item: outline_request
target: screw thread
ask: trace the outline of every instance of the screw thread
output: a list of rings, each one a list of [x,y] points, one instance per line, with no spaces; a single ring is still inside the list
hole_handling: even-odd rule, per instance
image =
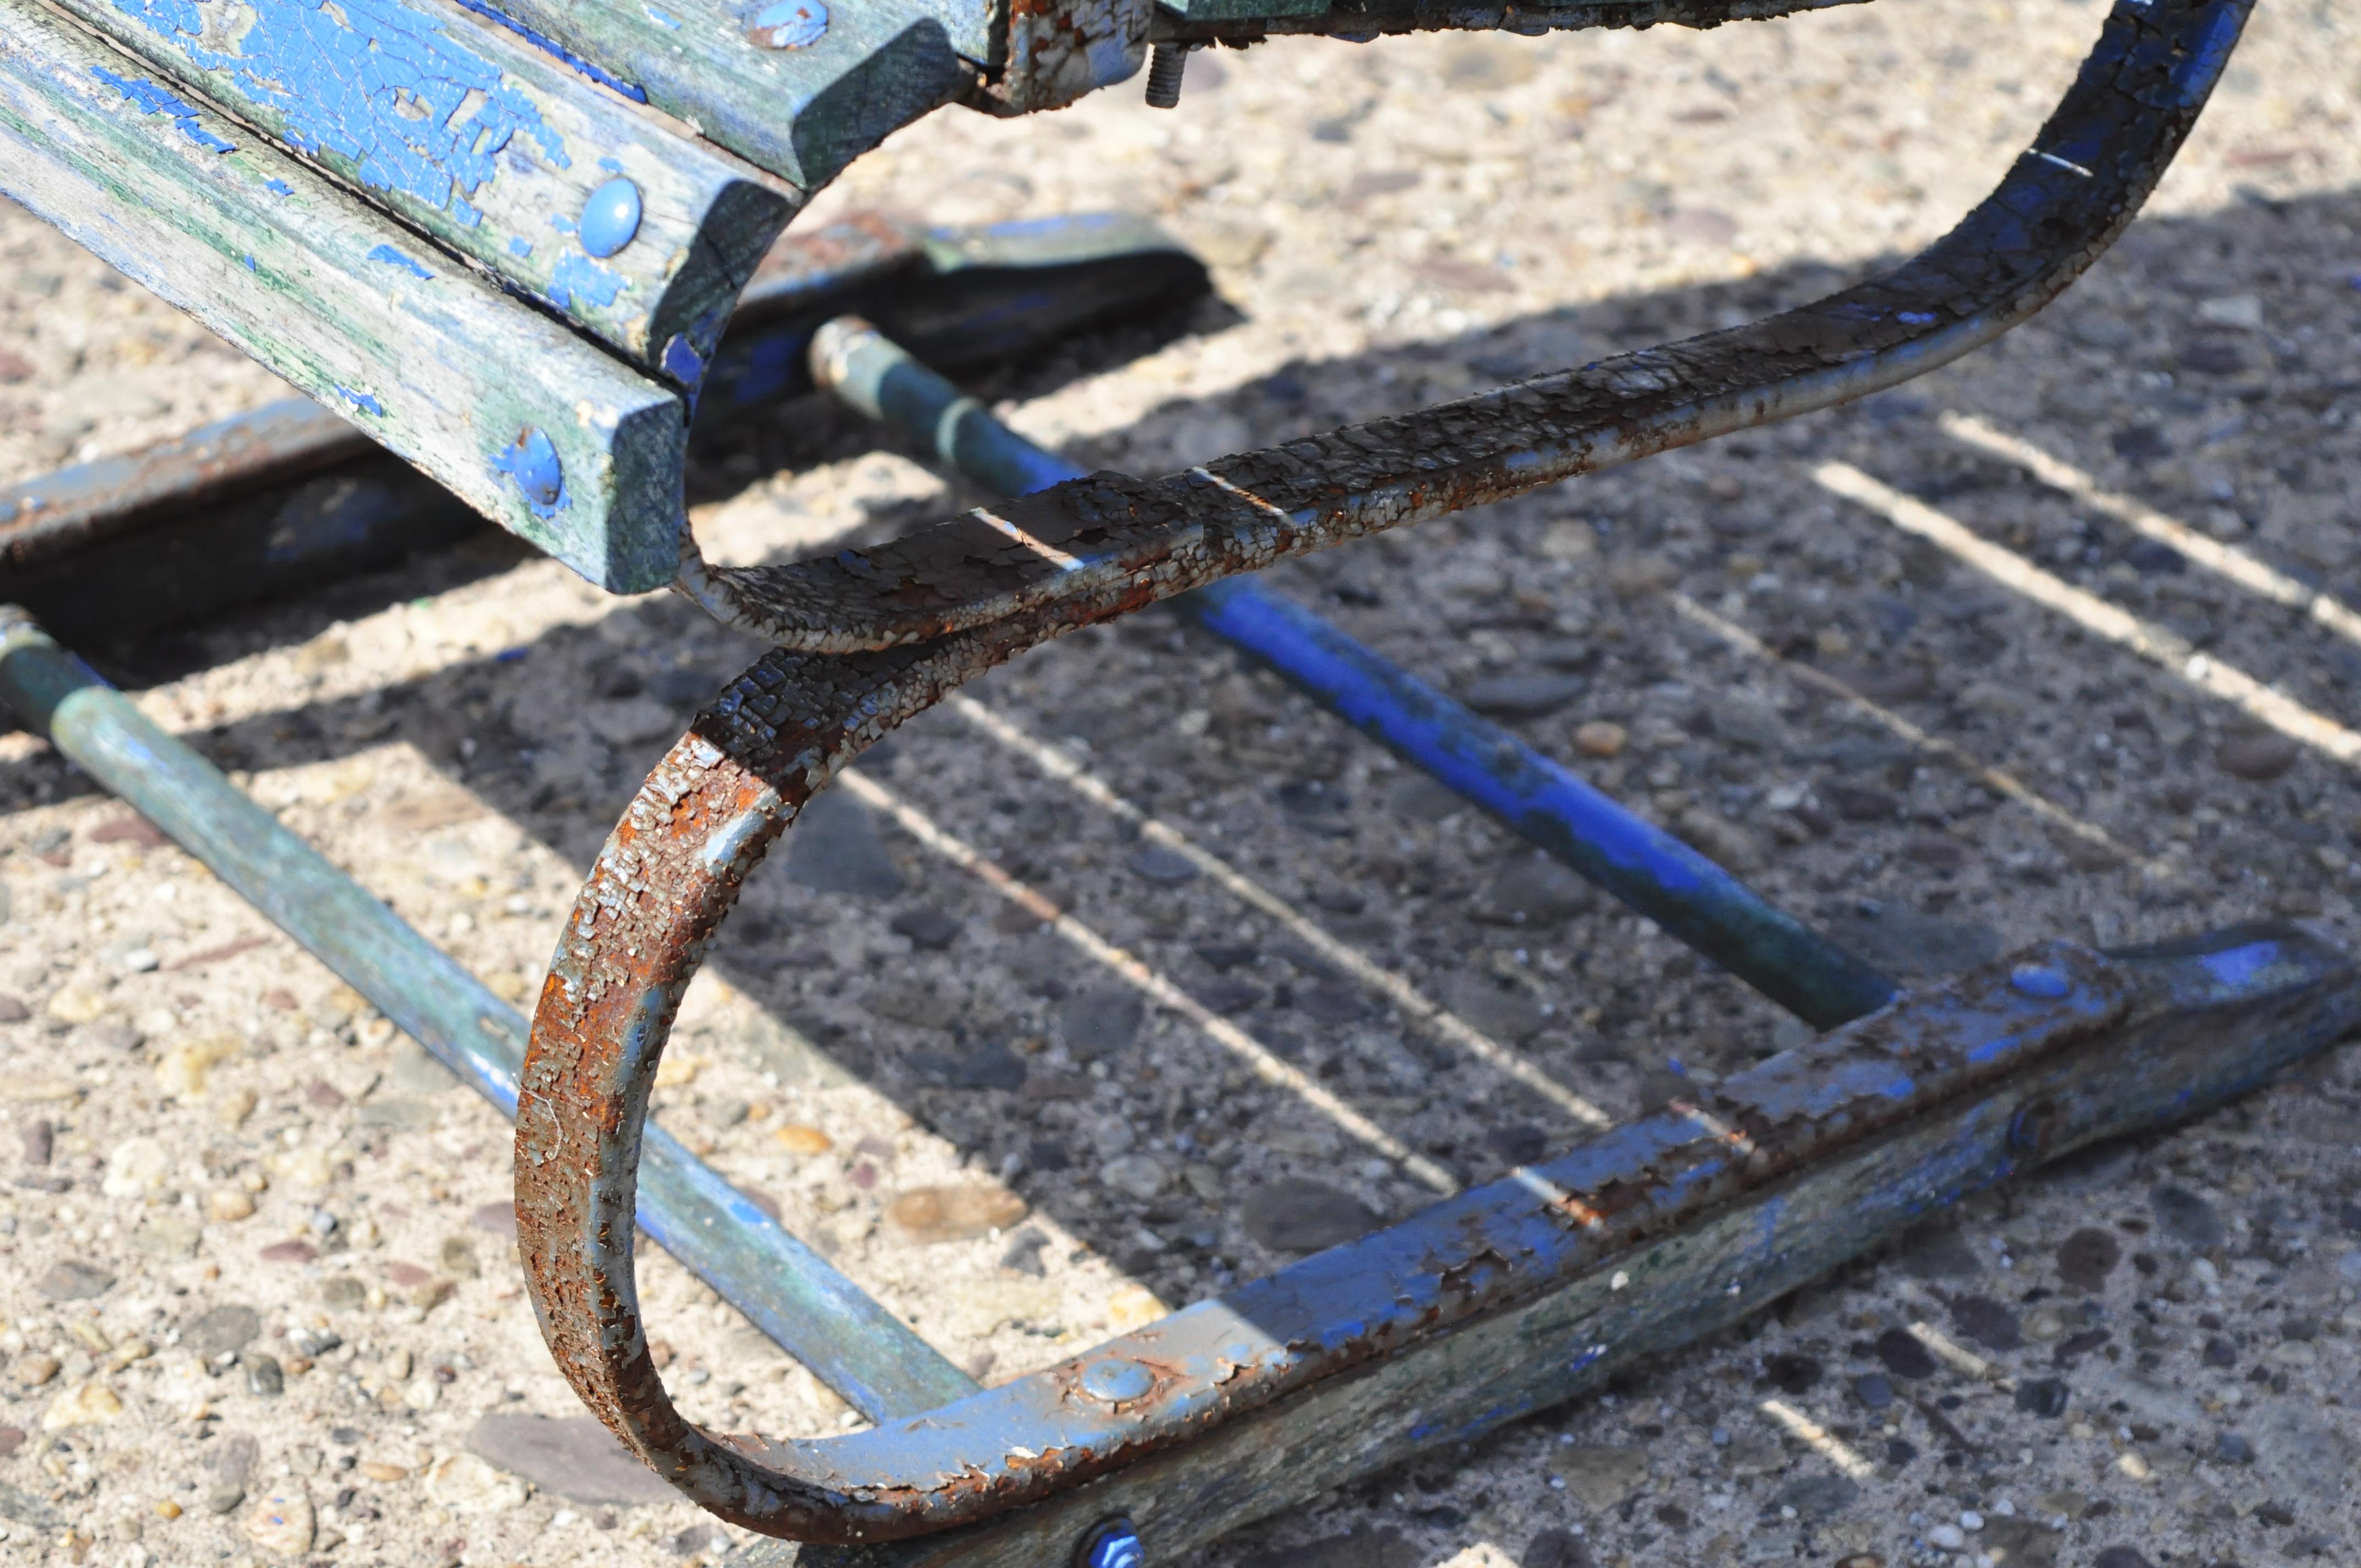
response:
[[[1180,96],[1189,49],[1188,46],[1158,42],[1152,49],[1146,83],[1146,102],[1148,107],[1166,109],[1176,108]]]

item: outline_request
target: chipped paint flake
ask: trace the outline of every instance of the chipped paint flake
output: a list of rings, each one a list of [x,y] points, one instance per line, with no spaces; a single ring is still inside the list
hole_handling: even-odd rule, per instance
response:
[[[235,145],[204,127],[198,120],[196,108],[147,78],[125,78],[103,67],[92,67],[93,75],[106,83],[146,115],[165,115],[176,122],[177,128],[197,145],[223,154],[236,150]]]

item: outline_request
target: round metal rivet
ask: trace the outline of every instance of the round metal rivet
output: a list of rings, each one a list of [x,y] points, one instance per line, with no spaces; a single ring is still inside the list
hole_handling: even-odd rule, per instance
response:
[[[605,258],[613,256],[632,242],[642,219],[642,201],[639,188],[629,178],[618,177],[599,186],[588,197],[580,215],[578,230],[582,248],[593,258]]]
[[[2012,986],[2022,993],[2032,997],[2048,1000],[2061,998],[2072,989],[2069,978],[2059,970],[2046,965],[2028,964],[2018,966],[2012,970],[2010,981]]]
[[[759,8],[746,28],[749,40],[761,47],[776,49],[806,49],[818,42],[828,30],[830,14],[820,0],[772,0]]]
[[[555,507],[563,495],[563,466],[554,443],[540,428],[529,428],[522,432],[499,466],[510,474],[528,500],[540,507]]]
[[[1108,1357],[1093,1363],[1083,1368],[1081,1377],[1081,1388],[1091,1398],[1108,1403],[1120,1403],[1142,1398],[1153,1389],[1155,1379],[1150,1369],[1137,1362]]]
[[[1120,1516],[1100,1521],[1082,1538],[1073,1557],[1074,1568],[1144,1568],[1145,1552],[1136,1527],[1128,1518]]]

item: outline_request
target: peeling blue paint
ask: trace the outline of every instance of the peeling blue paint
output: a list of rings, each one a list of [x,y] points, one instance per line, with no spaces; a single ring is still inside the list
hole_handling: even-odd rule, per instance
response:
[[[643,89],[615,76],[592,62],[574,53],[560,43],[478,0],[456,0],[466,9],[504,27],[591,80],[641,104],[649,102]]]
[[[570,163],[561,136],[544,122],[531,96],[509,82],[499,68],[445,28],[398,0],[247,0],[236,10],[194,0],[112,0],[115,9],[182,54],[198,70],[228,73],[251,100],[280,116],[281,137],[301,154],[335,157],[364,187],[405,194],[474,227],[482,214],[467,200],[498,173],[497,158],[522,132],[558,168]]]
[[[659,364],[664,373],[684,386],[695,388],[701,384],[707,367],[707,360],[684,335],[676,334],[667,341]]]
[[[679,21],[668,14],[652,5],[642,5],[643,12],[651,21],[670,30],[679,30],[681,25]]]
[[[531,243],[520,237],[511,237],[508,242],[508,249],[511,255],[521,258],[531,258],[534,248]]]
[[[611,308],[627,280],[577,251],[570,251],[561,258],[554,272],[550,291],[551,301],[561,310],[570,311],[589,306]]]
[[[390,244],[379,244],[367,253],[368,259],[402,269],[422,280],[431,280],[434,275],[413,258]]]
[[[547,521],[569,505],[561,460],[551,440],[538,428],[521,431],[513,443],[491,455],[488,466],[511,478],[535,516]]]
[[[173,119],[181,133],[201,147],[221,154],[236,150],[235,145],[204,128],[196,119],[196,108],[147,79],[121,77],[103,67],[92,67],[93,74],[114,89],[145,115],[164,115]]]
[[[382,404],[372,394],[355,390],[339,384],[334,389],[357,411],[380,417],[384,415],[386,411]]]
[[[294,194],[294,188],[284,181],[274,178],[265,181],[265,189],[280,196],[290,196]]]
[[[244,265],[250,273],[258,271],[258,265],[254,257],[250,253],[241,257]]]

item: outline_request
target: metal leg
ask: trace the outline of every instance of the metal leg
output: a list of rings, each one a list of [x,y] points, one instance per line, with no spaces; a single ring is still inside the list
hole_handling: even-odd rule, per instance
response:
[[[685,557],[681,587],[722,617],[783,642],[703,713],[642,787],[582,892],[536,1015],[519,1100],[520,1239],[548,1343],[585,1402],[661,1474],[723,1519],[795,1540],[862,1543],[928,1535],[1057,1497],[1051,1519],[1125,1495],[1136,1464],[1209,1467],[1186,1518],[1236,1522],[1284,1499],[1264,1470],[1219,1467],[1246,1443],[1303,1475],[1345,1473],[1564,1397],[1632,1354],[1680,1342],[1875,1241],[1890,1222],[2081,1141],[2194,1109],[2342,1031],[2353,1017],[2349,968],[2296,933],[2246,934],[2212,950],[2119,961],[2059,943],[1890,1008],[1566,1156],[1006,1387],[854,1436],[786,1442],[705,1432],[673,1407],[648,1352],[630,1251],[639,1134],[673,1014],[747,874],[837,768],[961,682],[1036,643],[1301,550],[1876,389],[1989,340],[2061,291],[2122,230],[2192,121],[2238,33],[2245,0],[2125,0],[2036,149],[1954,235],[1888,278],[1759,325],[1145,485],[1113,475],[1075,482],[863,554],[781,569],[727,571]]]

